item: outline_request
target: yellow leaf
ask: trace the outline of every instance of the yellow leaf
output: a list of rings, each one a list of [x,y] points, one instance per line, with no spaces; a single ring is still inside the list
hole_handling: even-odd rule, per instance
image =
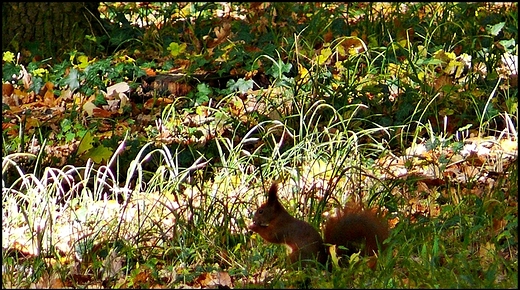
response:
[[[318,55],[317,61],[318,65],[323,64],[325,63],[332,54],[332,49],[329,47],[322,49],[319,56]]]
[[[464,64],[462,62],[454,60],[450,60],[447,66],[444,71],[446,73],[450,75],[455,74],[455,78],[460,78],[464,68]]]
[[[87,67],[89,65],[88,56],[84,55],[81,55],[77,57],[77,59],[79,63],[77,66],[79,68],[83,69]]]
[[[180,12],[181,16],[185,17],[189,17],[191,15],[191,11],[192,5],[193,4],[189,3],[187,5],[182,8]]]
[[[32,71],[32,73],[34,76],[44,77],[42,76],[48,72],[46,69],[42,68],[39,68]]]
[[[300,81],[305,83],[309,81],[309,71],[304,67],[300,64],[298,64],[298,73],[299,79]]]

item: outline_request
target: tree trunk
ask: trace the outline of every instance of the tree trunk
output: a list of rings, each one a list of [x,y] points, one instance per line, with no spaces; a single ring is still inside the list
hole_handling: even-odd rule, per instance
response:
[[[63,53],[76,49],[88,53],[88,45],[95,47],[95,43],[85,39],[86,35],[100,36],[99,12],[98,7],[100,2],[8,2],[2,4],[2,51],[11,50],[14,54],[28,50],[32,56],[50,57],[61,57]]]

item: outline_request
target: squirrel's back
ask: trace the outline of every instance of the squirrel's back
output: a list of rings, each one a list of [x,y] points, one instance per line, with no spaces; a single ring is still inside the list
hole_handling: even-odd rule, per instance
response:
[[[339,246],[343,246],[349,249],[348,254],[360,251],[365,255],[375,255],[378,251],[378,244],[383,250],[385,246],[382,242],[389,237],[389,233],[388,225],[384,220],[379,213],[372,210],[365,210],[360,206],[353,203],[349,203],[335,216],[329,218],[325,224],[324,237],[325,243]],[[338,250],[338,253],[345,254],[345,251]]]

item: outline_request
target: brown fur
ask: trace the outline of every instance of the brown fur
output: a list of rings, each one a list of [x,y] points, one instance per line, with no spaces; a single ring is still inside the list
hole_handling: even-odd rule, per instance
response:
[[[295,218],[290,215],[279,201],[277,194],[277,184],[273,183],[269,191],[267,201],[258,208],[253,217],[253,223],[247,228],[257,233],[268,242],[279,244],[284,244],[290,248],[289,258],[293,264],[300,260],[305,267],[310,259],[325,264],[327,259],[327,250],[318,231],[306,222]],[[378,245],[383,248],[382,243],[388,236],[388,226],[379,215],[373,212],[364,210],[354,204],[349,204],[336,216],[331,218],[326,222],[324,234],[325,244],[329,244],[347,247],[349,252],[337,248],[338,255],[360,251],[365,255],[375,255],[378,251]]]

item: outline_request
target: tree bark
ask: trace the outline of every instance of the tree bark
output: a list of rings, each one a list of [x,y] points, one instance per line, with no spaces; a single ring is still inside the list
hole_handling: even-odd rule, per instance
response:
[[[38,55],[42,57],[60,56],[64,53],[76,49],[84,51],[91,42],[85,39],[86,35],[99,36],[101,31],[100,19],[98,10],[99,2],[8,2],[2,4],[2,51],[23,52],[22,50],[29,50],[33,56]]]

